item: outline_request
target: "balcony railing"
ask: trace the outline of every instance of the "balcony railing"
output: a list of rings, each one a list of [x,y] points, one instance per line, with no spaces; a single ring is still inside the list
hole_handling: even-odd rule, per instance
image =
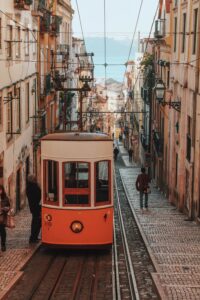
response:
[[[163,138],[162,140],[161,136],[159,132],[154,132],[153,134],[153,138],[154,146],[158,156],[162,156],[163,152]]]
[[[165,20],[163,19],[159,19],[155,21],[155,29],[154,36],[156,39],[160,39],[164,38],[165,34]]]
[[[70,47],[68,44],[57,44],[57,52],[60,52],[60,54],[64,54],[69,53]]]
[[[15,9],[24,10],[28,10],[30,9],[30,5],[32,5],[33,1],[34,0],[14,0],[14,7]]]

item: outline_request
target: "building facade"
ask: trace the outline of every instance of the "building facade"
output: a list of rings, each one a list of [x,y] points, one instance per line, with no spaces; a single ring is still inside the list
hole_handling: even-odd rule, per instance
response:
[[[33,129],[33,121],[32,117],[37,106],[37,36],[38,26],[37,22],[31,15],[31,8],[32,1],[17,1],[9,0],[0,2],[0,66],[1,70],[0,91],[0,181],[5,187],[13,203],[13,206],[16,211],[21,209],[25,204],[26,200],[25,193],[27,175],[33,167],[32,135]]]

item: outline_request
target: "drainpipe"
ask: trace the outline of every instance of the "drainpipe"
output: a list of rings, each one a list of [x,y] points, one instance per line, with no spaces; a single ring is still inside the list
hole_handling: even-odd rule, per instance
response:
[[[199,67],[200,47],[200,38],[199,34],[197,34],[196,53],[196,57],[197,57],[196,61],[195,70],[195,89],[193,97],[193,117],[192,140],[192,144],[194,151],[192,166],[192,175],[191,198],[189,212],[189,217],[192,221],[195,217],[195,205],[194,198],[195,192],[194,194],[195,180],[195,160],[199,161],[199,157],[195,157],[195,150],[197,134],[196,129],[196,119],[197,111],[196,113],[197,107],[197,99],[199,84]],[[198,11],[198,24],[197,33],[199,33],[200,31],[200,6],[199,4]]]

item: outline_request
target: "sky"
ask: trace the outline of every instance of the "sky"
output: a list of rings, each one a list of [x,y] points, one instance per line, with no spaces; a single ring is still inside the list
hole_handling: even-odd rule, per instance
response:
[[[133,34],[139,9],[142,0],[106,0],[106,26],[107,36],[119,39],[127,38],[132,39]],[[78,15],[76,1],[78,4],[83,30],[84,36],[86,37],[91,36],[102,37],[104,32],[104,0],[71,0],[72,6],[75,11],[73,22],[73,28],[74,36],[82,37],[80,24]],[[137,29],[137,32],[140,31],[142,37],[148,36],[150,29],[155,13],[159,0],[143,0],[143,3],[140,17]]]

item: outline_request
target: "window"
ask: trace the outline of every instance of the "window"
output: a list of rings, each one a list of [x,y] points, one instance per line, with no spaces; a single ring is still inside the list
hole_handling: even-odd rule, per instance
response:
[[[0,131],[2,129],[3,123],[3,106],[2,101],[2,97],[0,94]]]
[[[189,162],[190,162],[191,158],[191,152],[192,140],[191,136],[192,138],[192,118],[188,116],[187,129],[186,144],[186,157]]]
[[[0,17],[0,51],[2,48],[2,20]]]
[[[186,13],[183,14],[183,18],[182,23],[183,21],[182,26],[182,53],[186,52],[185,51],[185,47],[186,35]]]
[[[7,27],[8,31],[8,35],[7,46],[7,56],[8,58],[12,58],[12,45],[13,33],[13,29],[11,25],[8,25]]]
[[[26,30],[25,33],[25,55],[28,56],[29,54],[29,30]]]
[[[176,154],[176,163],[175,176],[175,187],[177,187],[178,181],[178,154]]]
[[[16,91],[16,130],[20,131],[21,127],[21,105],[20,92],[20,88],[17,88]]]
[[[110,170],[111,166],[110,161],[100,161],[95,163],[95,200],[96,204],[97,204],[105,202],[110,202],[111,197],[110,192],[111,194],[110,179]]]
[[[16,57],[20,57],[21,51],[20,45],[21,41],[20,42],[21,36],[21,31],[20,27],[17,27],[16,30]]]
[[[194,10],[194,14],[193,25],[194,23],[193,28],[193,54],[196,54],[197,38],[197,27],[198,13],[198,9],[196,9]]]
[[[30,115],[30,106],[29,91],[29,82],[27,82],[26,85],[26,100],[25,98],[26,102],[26,108],[25,106],[26,112],[26,123],[30,122],[29,121]]]
[[[174,20],[174,52],[176,52],[177,44],[177,17],[175,17]]]
[[[13,119],[12,114],[13,114],[12,109],[12,101],[13,101],[12,97],[12,93],[10,93],[12,92],[8,93],[7,104],[7,138],[8,142],[12,137],[13,123],[12,117]]]
[[[85,162],[68,162],[63,164],[63,171],[64,177],[63,175],[64,180],[63,184],[64,188],[64,204],[73,205],[87,205],[89,204],[90,196],[90,167],[89,163]]]
[[[58,194],[59,188],[59,177],[58,179],[59,171],[59,166],[58,162],[51,160],[45,160],[44,163],[44,200],[43,198],[44,203],[55,205],[58,205],[59,203],[59,192]]]

